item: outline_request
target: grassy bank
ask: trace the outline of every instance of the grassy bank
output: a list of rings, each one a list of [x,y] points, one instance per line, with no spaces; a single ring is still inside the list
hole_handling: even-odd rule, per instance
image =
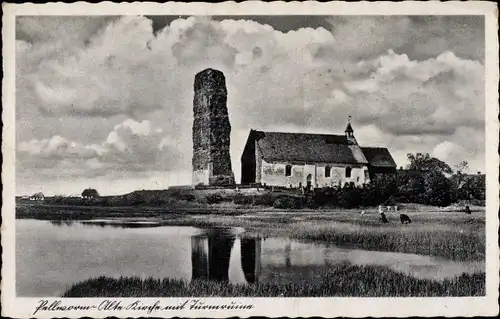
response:
[[[220,207],[213,207],[209,205],[199,206],[190,205],[180,206],[148,207],[149,206],[119,206],[115,207],[95,206],[83,206],[43,204],[18,204],[16,207],[16,218],[21,219],[58,220],[85,220],[99,218],[160,218],[165,215],[174,216],[178,215],[180,216],[190,214],[211,214],[215,212],[222,214],[227,214],[231,215],[238,214],[238,210],[233,207],[225,207],[221,205],[216,205]],[[254,210],[258,209],[257,206]]]
[[[258,284],[242,285],[236,285],[224,282],[208,281],[196,279],[189,283],[185,281],[172,279],[157,279],[149,278],[143,280],[137,277],[115,278],[104,277],[92,278],[69,287],[62,297],[199,297],[319,297],[326,296],[349,297],[417,297],[448,296],[483,296],[485,292],[485,273],[466,274],[442,281],[419,279],[396,272],[382,266],[357,266],[345,264],[340,266],[327,268],[318,275],[323,280],[294,283],[264,282]]]

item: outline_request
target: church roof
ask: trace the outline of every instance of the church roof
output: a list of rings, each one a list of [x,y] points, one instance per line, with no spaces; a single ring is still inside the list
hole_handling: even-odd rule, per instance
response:
[[[313,162],[356,164],[369,164],[359,146],[349,142],[345,135],[340,135],[315,134],[297,133],[267,132],[258,131],[253,131],[260,151],[265,160],[271,162],[280,161]]]
[[[345,135],[322,134],[298,133],[272,132],[257,131],[251,130],[249,140],[256,140],[260,152],[263,159],[269,162],[278,162],[283,161],[294,162],[359,164],[388,167],[397,167],[387,148],[363,147],[349,141]]]
[[[396,164],[389,151],[387,148],[375,147],[361,147],[364,154],[371,166],[382,167],[396,167]]]

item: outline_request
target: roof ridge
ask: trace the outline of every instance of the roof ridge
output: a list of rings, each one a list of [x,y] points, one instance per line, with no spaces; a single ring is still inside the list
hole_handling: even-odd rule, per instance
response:
[[[315,133],[305,132],[307,133],[301,132],[289,132],[273,131],[255,130],[253,131],[265,133],[285,134],[291,134],[310,135],[317,135],[336,136],[340,136],[344,137],[345,136],[344,134],[340,134],[322,133]]]
[[[378,149],[388,149],[388,147],[378,146],[360,146],[363,150],[363,148]]]

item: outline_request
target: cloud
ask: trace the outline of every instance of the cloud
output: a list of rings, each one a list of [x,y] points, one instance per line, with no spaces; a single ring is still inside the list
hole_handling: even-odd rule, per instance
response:
[[[193,23],[188,27],[179,32],[178,39],[172,46],[172,53],[175,57],[180,65],[186,65],[197,64],[200,60],[204,60],[208,62],[218,62],[229,67],[233,66],[237,50],[225,42],[226,35],[220,24],[211,23],[210,20],[202,18],[198,20],[193,19]]]
[[[436,145],[432,151],[431,155],[440,159],[444,161],[453,167],[463,161],[467,161],[469,163],[469,167],[480,168],[477,170],[482,170],[483,167],[485,167],[484,158],[475,156],[477,153],[482,151],[484,154],[484,149],[479,145],[473,145],[469,137],[465,142],[455,139],[452,141],[446,140]]]
[[[370,59],[391,49],[398,53],[403,53],[409,55],[411,59],[424,60],[435,57],[446,51],[450,51],[465,59],[484,61],[484,17],[474,16],[335,16],[327,18],[334,36],[342,46],[338,46],[334,51],[336,58],[340,57],[355,60]]]
[[[411,20],[409,17],[389,16],[361,16],[349,17],[337,16],[327,18],[332,27],[332,33],[335,38],[342,45],[335,47],[333,52],[337,58],[347,58],[356,60],[370,58],[385,52],[389,48],[400,48],[407,40],[405,36],[408,32],[411,26]]]
[[[16,39],[27,41],[32,43],[43,42],[65,42],[63,41],[80,42],[82,44],[89,39],[108,23],[116,18],[112,16],[25,16],[21,16],[16,19]]]
[[[228,110],[232,128],[230,151],[237,180],[240,168],[239,158],[250,129],[305,132],[343,133],[348,115],[352,115],[356,138],[361,145],[388,146],[399,164],[404,165],[406,152],[429,152],[450,158],[446,150],[453,148],[454,156],[466,159],[473,157],[479,170],[484,170],[484,66],[482,62],[481,19],[401,17],[331,17],[318,28],[305,27],[285,32],[249,19],[212,19],[204,17],[174,19],[162,29],[153,29],[151,20],[140,15],[112,18],[61,19],[39,18],[20,19],[16,49],[16,128],[20,171],[26,179],[41,179],[35,176],[87,176],[91,178],[132,178],[144,174],[191,170],[193,81],[196,73],[207,67],[217,68],[225,73],[228,95]]]
[[[114,171],[132,172],[136,173],[142,171],[170,171],[179,169],[179,163],[183,162],[182,154],[177,151],[175,143],[171,142],[168,136],[164,136],[161,129],[153,127],[150,121],[145,120],[138,122],[131,119],[127,119],[114,127],[105,140],[97,144],[84,145],[56,135],[48,139],[24,141],[19,143],[17,150],[20,164],[18,168],[19,172],[24,172],[36,169],[57,171],[56,175],[60,177],[80,177],[84,175],[90,177],[102,176]]]
[[[436,58],[423,61],[412,61],[405,55],[399,55],[390,50],[384,55],[372,60],[362,62],[375,67],[374,71],[365,78],[345,83],[348,92],[356,97],[355,103],[359,110],[355,116],[360,122],[365,124],[375,122],[381,124],[386,131],[396,135],[416,135],[423,134],[452,135],[458,127],[463,126],[467,127],[482,128],[484,124],[484,66],[476,61],[460,59],[451,52],[444,52]]]
[[[92,145],[85,146],[74,142],[71,142],[60,136],[56,135],[48,139],[38,140],[34,139],[28,142],[21,142],[18,147],[19,152],[24,152],[32,156],[38,156],[42,158],[63,159],[71,158],[86,159],[98,156],[100,150],[98,146]]]

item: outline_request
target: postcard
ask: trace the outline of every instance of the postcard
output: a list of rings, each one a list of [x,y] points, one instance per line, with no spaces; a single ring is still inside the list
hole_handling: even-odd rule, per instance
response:
[[[498,12],[495,4],[486,2],[248,2],[238,3],[90,3],[3,4],[2,179],[2,315],[16,318],[145,317],[323,317],[498,316],[499,257],[498,236],[499,185],[498,124]]]

